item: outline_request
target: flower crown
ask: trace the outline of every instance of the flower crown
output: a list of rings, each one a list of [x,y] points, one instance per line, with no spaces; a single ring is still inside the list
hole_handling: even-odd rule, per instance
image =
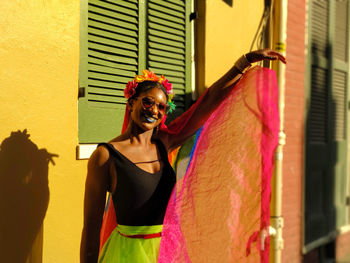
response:
[[[125,98],[129,99],[130,98],[136,93],[136,89],[138,85],[138,83],[140,83],[144,81],[153,81],[158,82],[163,85],[166,91],[168,96],[168,100],[167,103],[169,106],[169,113],[170,113],[174,110],[176,106],[172,100],[174,96],[172,85],[162,74],[160,78],[153,72],[147,70],[143,70],[141,75],[136,75],[132,81],[130,81],[126,84],[126,88],[124,90],[124,94]]]

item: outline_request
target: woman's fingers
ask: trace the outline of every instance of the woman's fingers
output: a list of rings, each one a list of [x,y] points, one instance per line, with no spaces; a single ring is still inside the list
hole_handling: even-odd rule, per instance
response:
[[[286,60],[284,56],[280,53],[276,51],[272,50],[270,50],[269,53],[269,55],[271,55],[285,64],[286,64]]]
[[[263,60],[279,60],[284,63],[286,63],[286,60],[284,56],[280,53],[276,51],[269,49],[264,49],[262,50],[257,50],[246,54],[247,59],[252,63],[257,62]]]
[[[269,56],[274,58],[274,60],[277,59],[284,63],[285,64],[286,64],[286,60],[284,56],[280,53],[276,51],[272,50],[266,50],[268,55],[269,55]]]

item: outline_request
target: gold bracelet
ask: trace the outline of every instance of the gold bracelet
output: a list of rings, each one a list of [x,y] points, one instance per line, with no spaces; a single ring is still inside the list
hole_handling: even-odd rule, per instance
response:
[[[251,67],[251,63],[248,60],[245,55],[242,55],[236,62],[234,65],[238,71],[242,74],[250,67]]]

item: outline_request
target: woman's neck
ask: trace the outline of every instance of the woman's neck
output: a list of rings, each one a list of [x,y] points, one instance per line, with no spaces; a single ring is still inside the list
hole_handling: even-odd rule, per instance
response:
[[[129,124],[129,125],[125,132],[121,135],[123,139],[127,139],[131,141],[129,142],[132,144],[139,144],[146,145],[151,144],[151,142],[153,134],[153,130],[154,129],[145,131],[140,129],[139,128]]]

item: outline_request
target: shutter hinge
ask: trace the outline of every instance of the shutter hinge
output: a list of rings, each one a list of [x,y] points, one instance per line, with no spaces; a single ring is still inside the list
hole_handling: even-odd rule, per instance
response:
[[[198,18],[198,13],[196,10],[194,13],[193,11],[190,15],[190,21],[194,20]]]
[[[78,94],[78,98],[85,97],[85,87],[79,87]]]
[[[347,196],[346,199],[346,206],[350,206],[350,196]]]

